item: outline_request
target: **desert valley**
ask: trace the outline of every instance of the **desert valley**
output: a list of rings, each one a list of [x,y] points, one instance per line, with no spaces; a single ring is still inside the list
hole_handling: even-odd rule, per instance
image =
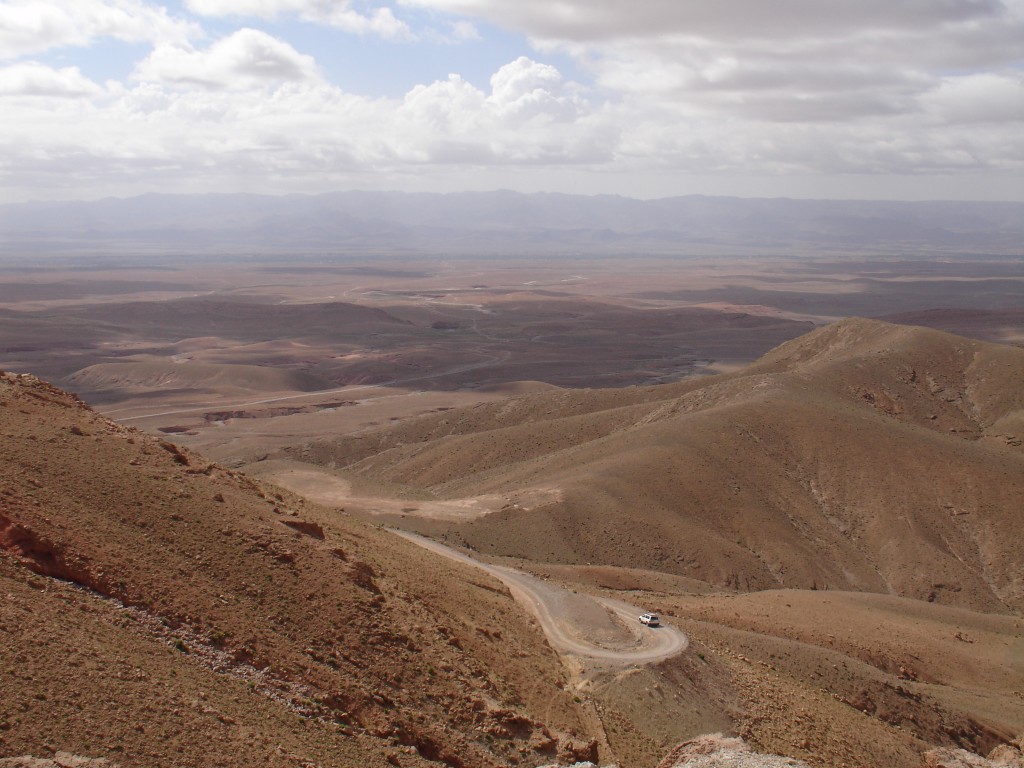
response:
[[[640,205],[636,200],[502,195],[153,198],[0,208],[0,766],[452,766],[509,766],[963,768],[1024,765],[1024,258],[1020,251],[1024,205],[814,203],[693,198]]]

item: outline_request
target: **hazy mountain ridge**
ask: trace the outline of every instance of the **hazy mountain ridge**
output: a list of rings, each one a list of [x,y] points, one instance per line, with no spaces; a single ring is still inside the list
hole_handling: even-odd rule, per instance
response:
[[[622,252],[705,252],[716,249],[780,251],[808,249],[853,253],[873,249],[1019,255],[1024,236],[1024,203],[854,201],[735,198],[694,196],[644,200],[605,195],[524,194],[504,191],[448,194],[376,192],[342,192],[317,195],[150,195],[90,202],[35,202],[0,206],[0,246],[34,252],[90,249],[102,246],[151,250],[293,252],[334,249],[502,253],[567,252],[580,248]]]

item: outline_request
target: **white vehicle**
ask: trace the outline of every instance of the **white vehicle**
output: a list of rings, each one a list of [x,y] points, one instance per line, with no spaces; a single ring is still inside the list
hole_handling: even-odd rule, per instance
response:
[[[643,624],[650,627],[655,627],[660,625],[660,619],[658,615],[653,613],[644,613],[639,617],[639,621]]]

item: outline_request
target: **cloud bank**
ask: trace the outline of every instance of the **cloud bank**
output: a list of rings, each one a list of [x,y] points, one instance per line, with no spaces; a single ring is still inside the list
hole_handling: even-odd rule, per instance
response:
[[[138,65],[133,76],[134,80],[217,89],[245,90],[265,85],[292,82],[313,82],[320,79],[316,64],[312,57],[301,54],[288,44],[261,31],[250,29],[242,29],[215,43],[206,50],[197,50],[189,46],[163,44],[156,47],[150,55]]]
[[[651,0],[637,6],[609,0],[402,0],[398,5],[318,0],[187,0],[179,15],[144,0],[0,0],[0,196],[9,199],[85,194],[127,194],[151,189],[198,190],[313,191],[348,186],[448,189],[503,186],[568,191],[620,191],[641,196],[699,191],[711,179],[714,192],[744,193],[749,178],[783,195],[818,190],[833,195],[853,176],[868,196],[886,196],[892,178],[921,179],[912,188],[943,197],[1024,197],[1024,0],[781,0],[770,5],[759,0]],[[438,24],[452,31],[445,42],[478,40],[491,26],[517,31],[530,41],[528,53],[497,67],[487,83],[473,83],[457,72],[411,86],[401,98],[353,94],[332,83],[326,72],[282,18],[335,31],[342,46],[349,35],[389,40],[395,56],[420,56]],[[75,63],[75,52],[108,38],[148,46],[122,79],[93,80]],[[572,62],[570,79],[555,62]],[[415,26],[426,15],[436,27]],[[44,57],[62,51],[61,62]]]
[[[198,28],[190,22],[171,17],[163,7],[137,0],[75,0],[71,2],[58,2],[42,0],[7,0],[0,4],[0,60],[35,54],[59,47],[88,45],[99,38],[108,37],[123,41],[138,42],[181,41],[198,33]]]

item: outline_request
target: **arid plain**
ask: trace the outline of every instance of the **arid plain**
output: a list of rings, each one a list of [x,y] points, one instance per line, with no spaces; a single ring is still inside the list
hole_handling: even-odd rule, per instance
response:
[[[380,425],[414,414],[554,386],[572,388],[648,385],[732,370],[755,360],[764,352],[819,325],[851,316],[889,318],[1000,343],[1024,343],[1024,289],[1019,258],[903,259],[745,257],[516,259],[420,258],[354,258],[319,256],[304,258],[146,258],[142,267],[128,258],[82,259],[69,271],[57,259],[26,270],[8,265],[0,282],[0,367],[15,371],[29,371],[79,393],[106,414],[151,431],[162,430],[219,458],[247,457],[268,446],[289,444],[297,434],[321,435]]]
[[[33,374],[79,396],[98,413],[39,381],[10,376],[3,381],[4,503],[0,524],[7,699],[0,707],[0,756],[71,752],[129,765],[537,765],[582,760],[652,768],[681,742],[715,731],[740,735],[756,749],[827,767],[937,765],[936,748],[1019,756],[1024,723],[1024,576],[1019,531],[1024,490],[1024,269],[1019,258],[714,257],[372,258],[288,257],[41,260],[31,270],[8,263],[0,274],[0,370]],[[513,567],[552,586],[571,641],[599,641],[613,653],[646,646],[645,635],[589,601],[592,596],[655,610],[688,641],[668,659],[616,664],[557,648],[508,585],[393,536],[388,526],[428,534],[494,566]],[[117,701],[150,714],[139,729]],[[66,606],[89,619],[68,623]]]

